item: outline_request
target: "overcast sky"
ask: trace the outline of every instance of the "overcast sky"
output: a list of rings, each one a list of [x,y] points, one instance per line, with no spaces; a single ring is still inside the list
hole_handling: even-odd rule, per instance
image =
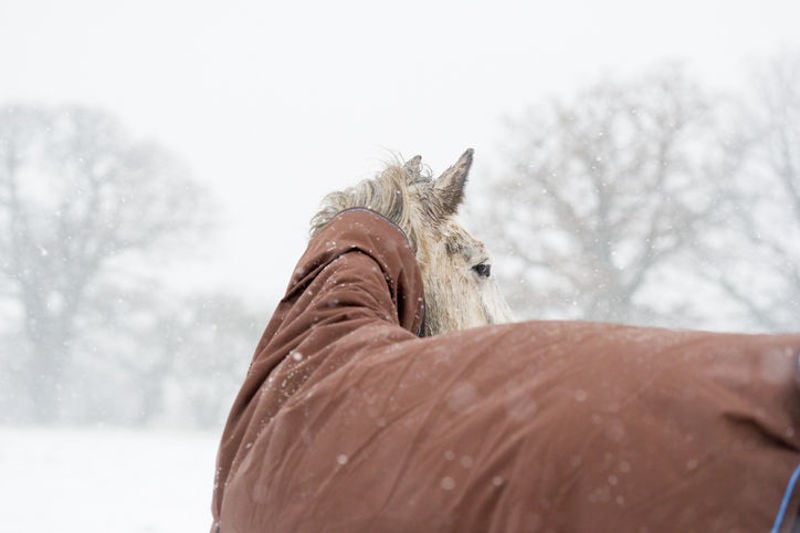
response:
[[[178,155],[218,198],[222,208],[222,230],[185,268],[188,284],[220,285],[256,303],[278,299],[305,244],[308,222],[324,194],[370,176],[395,152],[409,157],[417,153],[438,173],[470,145],[477,151],[472,181],[486,180],[495,169],[502,140],[502,119],[549,95],[567,94],[603,73],[629,74],[662,60],[683,60],[695,75],[721,87],[735,83],[746,67],[784,48],[800,48],[800,3],[796,0],[646,2],[641,0],[532,2],[439,2],[412,0],[395,3],[343,0],[334,2],[202,1],[142,0],[122,3],[105,0],[0,0],[0,102],[77,103],[99,106],[117,115],[134,134],[158,141]]]

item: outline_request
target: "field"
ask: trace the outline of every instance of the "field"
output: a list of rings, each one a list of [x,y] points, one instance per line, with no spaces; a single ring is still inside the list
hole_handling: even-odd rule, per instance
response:
[[[2,531],[9,533],[67,532],[159,533],[207,532],[211,524],[210,499],[213,482],[214,463],[218,436],[209,434],[159,431],[50,429],[26,429],[0,427],[0,499],[3,503]]]

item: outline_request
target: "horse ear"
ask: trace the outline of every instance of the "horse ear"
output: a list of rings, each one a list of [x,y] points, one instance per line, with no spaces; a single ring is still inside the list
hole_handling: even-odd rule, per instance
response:
[[[455,214],[459,205],[464,201],[464,189],[472,162],[473,156],[473,149],[469,148],[463,153],[454,165],[445,170],[441,176],[436,180],[435,187],[436,194],[440,201],[446,215],[450,215]]]
[[[421,163],[422,159],[421,155],[417,155],[405,162],[404,167],[406,171],[411,177],[413,181],[419,181],[421,174]]]

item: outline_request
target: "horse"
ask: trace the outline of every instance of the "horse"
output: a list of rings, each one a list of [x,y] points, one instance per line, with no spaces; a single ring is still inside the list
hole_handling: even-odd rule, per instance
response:
[[[576,321],[528,321],[466,329],[507,319],[507,307],[496,289],[486,248],[455,221],[473,155],[470,149],[437,179],[422,175],[420,157],[388,167],[375,178],[326,197],[312,224],[312,239],[296,266],[286,293],[264,331],[221,437],[212,503],[213,531],[521,531],[542,529],[580,531],[698,531],[792,529],[800,507],[800,418],[797,357],[800,352],[800,335],[750,335],[668,330]],[[427,319],[416,303],[427,300]]]
[[[312,237],[339,213],[347,209],[362,208],[373,210],[391,221],[406,233],[422,274],[425,299],[425,320],[423,336],[431,336],[450,331],[513,321],[513,316],[493,277],[491,258],[484,243],[472,236],[455,218],[465,198],[465,187],[473,158],[473,149],[467,149],[456,162],[435,179],[422,169],[422,158],[418,155],[402,164],[391,164],[373,178],[365,180],[352,187],[331,193],[324,197],[320,209],[312,218],[310,233]]]

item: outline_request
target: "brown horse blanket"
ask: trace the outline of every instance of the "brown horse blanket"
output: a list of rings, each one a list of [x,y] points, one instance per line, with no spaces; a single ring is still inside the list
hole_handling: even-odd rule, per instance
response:
[[[403,232],[381,216],[364,209],[345,211],[314,236],[259,344],[222,436],[213,501],[214,532],[576,531],[585,532],[791,531],[800,501],[794,483],[800,459],[800,397],[797,378],[800,335],[749,335],[667,330],[594,323],[539,321],[489,326],[420,339],[424,305],[420,271]]]

